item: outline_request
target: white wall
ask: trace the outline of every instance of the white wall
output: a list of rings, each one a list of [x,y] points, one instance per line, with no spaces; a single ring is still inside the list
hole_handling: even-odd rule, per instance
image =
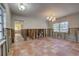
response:
[[[47,27],[46,20],[45,20],[41,18],[40,19],[38,18],[30,18],[26,17],[18,16],[13,15],[12,20],[13,21],[15,22],[17,20],[23,20],[24,21],[23,26],[24,29],[46,29]]]
[[[13,28],[14,26],[14,21],[17,20],[23,20],[25,22],[23,23],[24,27],[23,28],[29,29],[33,28],[34,29],[38,28],[36,29],[43,28],[52,28],[52,24],[61,22],[68,21],[69,23],[69,28],[79,28],[79,13],[76,13],[69,15],[58,19],[54,22],[48,22],[42,18],[31,18],[25,17],[14,15],[12,15],[12,21],[11,25],[13,22]],[[9,25],[8,26],[9,28]]]
[[[61,22],[68,21],[69,23],[69,28],[79,28],[79,13],[75,13],[70,15],[57,19],[58,20],[52,23],[52,24]]]
[[[31,29],[46,29],[47,28],[46,23],[44,20],[38,19],[32,19],[28,18],[25,22],[24,20],[24,28]]]

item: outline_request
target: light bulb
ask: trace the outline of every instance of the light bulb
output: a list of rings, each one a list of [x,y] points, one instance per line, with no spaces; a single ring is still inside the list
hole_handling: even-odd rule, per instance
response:
[[[53,23],[56,19],[56,17],[53,17],[52,21]]]
[[[53,17],[51,16],[49,19],[49,21],[51,21]]]
[[[49,18],[50,17],[45,18],[48,20]]]
[[[19,11],[20,9],[21,11],[25,10],[25,6],[22,4],[18,4]]]
[[[20,6],[22,10],[25,10],[25,6],[23,5]]]

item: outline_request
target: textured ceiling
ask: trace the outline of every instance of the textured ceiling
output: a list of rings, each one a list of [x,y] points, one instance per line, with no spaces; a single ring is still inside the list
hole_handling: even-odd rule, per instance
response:
[[[28,17],[41,17],[52,16],[53,15],[57,17],[57,18],[61,17],[74,13],[79,12],[79,4],[75,3],[71,4],[70,2],[70,4],[66,3],[60,4],[62,3],[28,3],[30,4],[25,3],[26,9],[23,11],[19,11],[18,6],[18,4],[16,3],[10,3],[9,6],[10,8],[12,13],[14,14],[23,16]]]

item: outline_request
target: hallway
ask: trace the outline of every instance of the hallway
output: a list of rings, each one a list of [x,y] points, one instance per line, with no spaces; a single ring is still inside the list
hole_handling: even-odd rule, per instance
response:
[[[48,37],[49,38],[42,38],[33,40],[29,40],[29,38],[27,41],[23,41],[21,37],[20,35],[20,37],[16,35],[16,39],[14,39],[18,41],[16,42],[12,45],[11,51],[11,55],[14,56],[75,56],[73,55],[78,56],[79,56],[79,43],[77,43],[73,42],[60,39],[56,39]]]

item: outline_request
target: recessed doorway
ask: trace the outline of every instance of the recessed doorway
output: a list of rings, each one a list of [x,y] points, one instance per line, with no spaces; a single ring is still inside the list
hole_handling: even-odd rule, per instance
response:
[[[15,24],[15,33],[21,33],[22,25],[23,24],[19,21],[16,21]]]
[[[23,30],[23,22],[24,21],[18,20],[16,21],[15,22],[15,26],[14,24],[15,32],[15,42],[19,42],[22,41],[21,30],[22,28]],[[20,40],[20,38],[21,38],[21,39]]]

